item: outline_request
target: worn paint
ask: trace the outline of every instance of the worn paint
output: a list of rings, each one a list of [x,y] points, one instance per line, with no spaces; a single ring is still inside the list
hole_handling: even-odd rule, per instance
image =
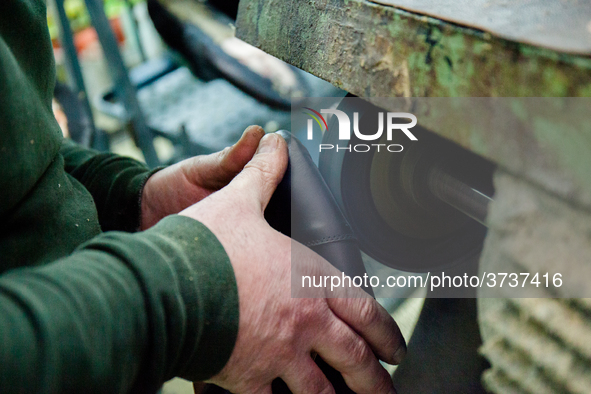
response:
[[[420,16],[390,7],[377,5],[361,0],[273,1],[245,0],[241,6],[238,23],[238,37],[284,60],[331,82],[338,81],[347,90],[360,95],[371,92],[373,96],[402,96],[405,92],[395,88],[395,70],[406,60],[412,71],[410,78],[412,95],[417,97],[476,96],[584,96],[591,88],[591,59],[558,53],[493,37],[489,34],[447,23],[433,18]],[[391,75],[385,75],[371,66],[379,59],[389,58]],[[350,70],[344,82],[343,71]]]

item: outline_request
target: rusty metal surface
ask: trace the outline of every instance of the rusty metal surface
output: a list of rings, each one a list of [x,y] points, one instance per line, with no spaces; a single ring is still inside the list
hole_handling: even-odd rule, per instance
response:
[[[587,55],[591,54],[591,3],[587,0],[564,0],[560,1],[550,0],[370,0],[378,3],[433,17],[488,32],[493,35],[518,42],[544,47],[562,52],[573,53]]]

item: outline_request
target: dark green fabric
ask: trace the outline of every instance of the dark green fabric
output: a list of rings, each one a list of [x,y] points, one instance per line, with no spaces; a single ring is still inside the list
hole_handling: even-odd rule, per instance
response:
[[[99,222],[103,231],[119,230],[133,232],[139,228],[141,190],[149,177],[154,172],[158,170],[148,171],[146,166],[130,158],[107,153],[101,153],[83,148],[69,140],[64,140],[60,152],[64,158],[66,172],[82,184],[90,193],[94,199],[99,216]]]
[[[133,160],[86,150],[64,141],[51,111],[54,71],[53,56],[46,26],[46,12],[43,0],[9,0],[0,3],[0,393],[153,393],[165,380],[178,375],[196,380],[206,379],[222,369],[233,349],[238,329],[238,294],[232,268],[224,249],[211,232],[196,220],[173,215],[146,232],[129,233],[138,227],[141,189],[151,173],[144,165]]]

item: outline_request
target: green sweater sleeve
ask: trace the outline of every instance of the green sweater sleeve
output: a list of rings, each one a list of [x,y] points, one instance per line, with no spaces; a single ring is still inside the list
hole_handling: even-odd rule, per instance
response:
[[[136,162],[109,154],[100,154],[65,143],[51,111],[51,101],[55,73],[52,49],[47,28],[45,0],[0,0],[0,172],[0,393],[154,393],[165,380],[176,375],[196,380],[206,379],[222,369],[232,352],[238,329],[238,295],[232,267],[224,250],[213,234],[197,221],[181,216],[168,217],[148,231],[131,234],[127,232],[101,233],[101,229],[132,230],[136,227],[141,186],[150,174],[147,168]]]
[[[12,270],[0,277],[0,390],[4,393],[153,393],[164,381],[178,375],[193,380],[204,380],[222,369],[231,354],[237,333],[238,321],[237,290],[231,266],[226,254],[214,235],[198,222],[186,217],[170,216],[146,232],[133,234],[123,233],[107,233],[94,238],[80,247],[70,256],[45,266]]]
[[[89,191],[93,198],[97,209],[100,224],[103,231],[115,230],[132,232],[139,229],[141,193],[146,181],[157,169],[151,171],[143,164],[133,159],[110,153],[102,153],[82,147],[69,140],[63,141],[60,151],[64,159],[66,172],[76,179]]]

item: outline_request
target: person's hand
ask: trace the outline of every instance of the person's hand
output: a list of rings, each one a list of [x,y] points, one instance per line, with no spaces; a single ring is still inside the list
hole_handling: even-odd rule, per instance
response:
[[[158,172],[149,178],[142,192],[141,209],[141,230],[146,230],[168,215],[175,214],[196,203],[225,186],[242,170],[245,165],[253,156],[258,146],[260,139],[266,134],[260,126],[251,126],[246,129],[241,138],[236,144],[221,151],[210,155],[198,156],[185,160]]]
[[[294,393],[333,393],[334,389],[313,360],[312,354],[317,354],[342,373],[349,387],[357,393],[385,394],[395,392],[389,373],[378,363],[378,358],[392,364],[399,364],[406,351],[406,345],[395,322],[379,304],[358,288],[344,290],[345,295],[357,298],[292,298],[291,292],[292,274],[291,259],[298,274],[341,274],[318,255],[271,228],[264,219],[263,212],[287,166],[287,149],[285,141],[277,134],[264,136],[254,157],[228,186],[180,213],[200,221],[212,231],[223,245],[233,266],[238,288],[240,313],[238,337],[232,355],[223,370],[209,381],[236,393],[271,393],[271,382],[278,377],[282,378]]]

